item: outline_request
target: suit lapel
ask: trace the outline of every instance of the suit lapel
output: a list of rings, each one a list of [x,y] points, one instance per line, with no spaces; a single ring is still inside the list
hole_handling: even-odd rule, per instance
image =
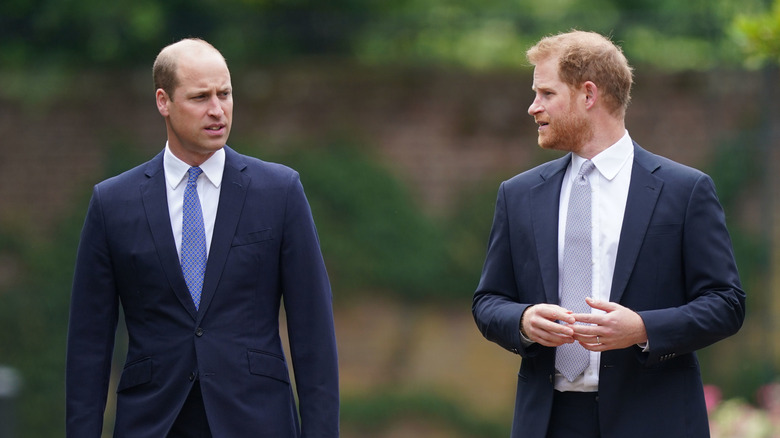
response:
[[[146,171],[147,180],[141,186],[141,190],[145,212],[163,269],[174,292],[180,302],[195,320],[197,314],[191,296],[184,280],[171,227],[163,167],[163,154],[161,153],[149,162]]]
[[[542,282],[548,303],[559,304],[558,277],[558,226],[560,193],[566,168],[571,160],[571,153],[561,158],[553,161],[539,174],[544,181],[531,189],[530,196],[531,213],[536,246],[542,278]]]
[[[634,143],[635,154],[629,190],[617,253],[610,297],[610,301],[620,302],[634,267],[661,190],[664,182],[652,174],[661,166],[656,157]]]
[[[249,186],[250,178],[242,173],[246,165],[238,154],[226,146],[225,167],[221,188],[217,213],[206,269],[202,291],[199,318],[202,318],[215,294],[236,230]]]

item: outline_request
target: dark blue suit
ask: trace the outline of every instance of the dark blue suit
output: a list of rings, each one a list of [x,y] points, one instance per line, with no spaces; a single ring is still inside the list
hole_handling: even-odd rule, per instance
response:
[[[286,167],[243,156],[226,147],[225,168],[199,311],[195,308],[182,275],[168,213],[162,153],[145,164],[95,186],[82,233],[73,285],[67,353],[67,436],[75,438],[99,438],[108,387],[113,346],[120,301],[129,335],[128,357],[117,389],[116,437],[165,438],[195,380],[199,380],[212,433],[216,437],[246,438],[338,437],[338,370],[330,287],[311,213],[297,173]],[[279,331],[279,309],[284,300],[301,419],[300,423]]]
[[[635,155],[610,299],[639,313],[645,323],[650,350],[644,354],[637,346],[602,353],[599,374],[599,406],[601,430],[603,438],[702,437],[710,436],[698,362],[694,352],[739,331],[745,316],[745,295],[741,288],[724,216],[711,179],[703,173],[648,152],[634,144]],[[558,214],[561,185],[570,154],[504,181],[499,190],[487,255],[480,282],[474,296],[472,310],[479,329],[487,339],[523,357],[519,372],[512,438],[545,438],[552,405],[555,349],[534,344],[525,349],[519,335],[519,318],[527,306],[538,303],[558,304]]]

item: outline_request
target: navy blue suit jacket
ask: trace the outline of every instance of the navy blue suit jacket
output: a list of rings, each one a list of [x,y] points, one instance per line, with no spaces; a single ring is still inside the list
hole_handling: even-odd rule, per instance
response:
[[[168,213],[162,152],[149,162],[95,186],[82,233],[73,283],[67,353],[66,384],[68,438],[100,437],[108,387],[115,331],[121,303],[129,337],[127,360],[118,385],[115,437],[160,438],[166,436],[194,382],[199,379],[213,436],[237,438],[338,437],[338,370],[330,287],[310,209],[297,173],[286,167],[244,156],[226,147],[226,159],[216,219],[199,310],[195,308],[182,275]],[[299,404],[295,399],[279,331],[279,311],[283,299]]]
[[[610,299],[639,313],[646,327],[650,351],[644,352],[637,346],[602,353],[599,374],[599,402],[601,429],[603,438],[698,437],[710,436],[696,351],[737,332],[745,317],[745,295],[741,287],[724,216],[711,178],[703,173],[648,152],[635,144],[635,154]],[[571,159],[570,154],[523,173],[501,184],[486,259],[472,308],[477,326],[486,338],[523,357],[518,379],[512,438],[545,438],[552,405],[555,349],[534,344],[525,349],[518,330],[521,313],[533,303],[558,303],[558,215],[560,191],[565,170]]]

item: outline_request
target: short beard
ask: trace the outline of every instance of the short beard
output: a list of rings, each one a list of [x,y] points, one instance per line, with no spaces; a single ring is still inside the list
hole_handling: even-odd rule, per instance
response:
[[[540,135],[538,140],[540,148],[547,149],[576,152],[580,151],[586,143],[592,139],[594,135],[594,130],[592,125],[586,117],[578,115],[571,107],[569,112],[557,120],[554,125],[550,124],[549,127],[554,128],[547,131],[547,136],[544,140]]]

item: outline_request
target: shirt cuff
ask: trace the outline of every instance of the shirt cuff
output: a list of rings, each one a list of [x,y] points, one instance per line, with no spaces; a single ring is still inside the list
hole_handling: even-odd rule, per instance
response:
[[[531,340],[527,337],[523,331],[522,327],[523,319],[525,312],[532,306],[528,306],[523,312],[520,319],[519,326],[519,332],[522,345],[526,348],[535,343],[535,342]]]
[[[520,334],[521,342],[524,347],[528,347],[533,344],[535,342],[526,337],[522,331],[520,331]]]

